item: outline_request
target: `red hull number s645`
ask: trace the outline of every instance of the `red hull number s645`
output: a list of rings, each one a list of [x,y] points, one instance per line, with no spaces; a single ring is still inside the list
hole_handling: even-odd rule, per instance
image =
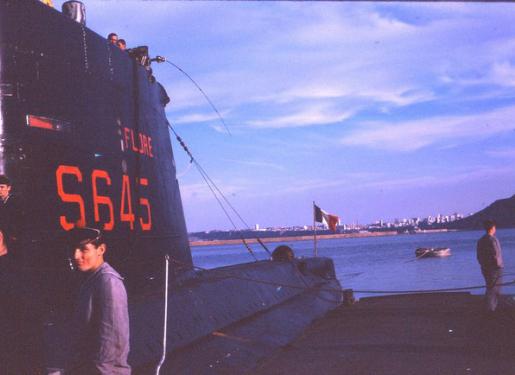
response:
[[[73,220],[65,215],[59,216],[60,226],[65,230],[69,230],[77,225],[82,226],[86,226],[86,209],[83,197],[79,194],[66,192],[64,181],[66,175],[66,181],[73,180],[78,184],[90,184],[92,197],[94,220],[96,224],[102,224],[102,229],[106,231],[114,231],[116,224],[127,223],[131,230],[135,230],[137,225],[144,231],[150,231],[152,228],[152,221],[151,206],[149,200],[141,195],[149,183],[147,178],[137,178],[135,183],[139,185],[139,190],[140,194],[139,203],[141,215],[137,221],[133,206],[132,193],[133,189],[131,180],[127,174],[122,175],[119,211],[115,213],[115,207],[110,196],[100,194],[99,191],[102,186],[108,187],[112,185],[111,177],[107,171],[98,169],[94,169],[91,173],[90,182],[85,181],[85,177],[78,166],[60,165],[55,172],[56,178],[57,192],[62,202],[75,205],[78,210],[79,216],[78,220]],[[103,210],[99,209],[104,206]]]

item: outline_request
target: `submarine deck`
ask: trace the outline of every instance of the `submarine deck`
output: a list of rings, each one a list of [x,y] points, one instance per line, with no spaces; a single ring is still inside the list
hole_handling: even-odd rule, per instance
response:
[[[515,306],[513,297],[504,296],[495,317],[489,318],[483,312],[483,297],[462,293],[436,293],[364,298],[352,306],[341,306],[314,323],[297,339],[260,363],[250,374],[303,374],[402,375],[406,374],[429,375],[463,374],[486,375],[515,375]]]

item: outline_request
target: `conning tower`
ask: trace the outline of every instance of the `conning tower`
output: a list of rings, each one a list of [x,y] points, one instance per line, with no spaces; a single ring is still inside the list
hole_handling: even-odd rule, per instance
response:
[[[133,277],[154,280],[152,270],[167,252],[185,269],[192,264],[170,140],[164,109],[169,100],[164,89],[141,63],[80,23],[64,16],[56,10],[32,0],[1,0],[0,5],[0,172],[8,175],[13,182],[13,189],[23,201],[26,208],[21,251],[23,258],[34,266],[40,266],[43,261],[46,267],[64,265],[66,257],[58,241],[60,234],[76,225],[95,227],[104,230],[110,249],[109,259],[127,275],[129,286]],[[137,279],[138,286],[145,280]]]

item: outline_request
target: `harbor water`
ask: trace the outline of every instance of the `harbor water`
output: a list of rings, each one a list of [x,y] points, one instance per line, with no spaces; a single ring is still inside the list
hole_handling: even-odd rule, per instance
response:
[[[318,255],[334,259],[337,277],[344,288],[352,288],[358,298],[367,296],[388,294],[400,291],[423,291],[452,288],[467,288],[473,286],[482,286],[484,282],[476,258],[476,242],[483,235],[483,231],[450,232],[407,234],[390,236],[318,240]],[[205,268],[212,268],[254,261],[243,245],[192,247],[194,266]],[[505,266],[504,283],[515,281],[515,229],[499,229],[496,235],[501,244]],[[278,243],[266,243],[267,247],[272,250],[280,244],[287,244],[293,249],[297,257],[313,256],[313,241],[293,241]],[[419,247],[449,247],[452,253],[450,257],[416,259],[415,250]],[[257,259],[268,259],[268,254],[257,244],[251,244]],[[515,295],[515,286],[504,286],[501,293]],[[472,294],[483,294],[485,289],[471,289]]]

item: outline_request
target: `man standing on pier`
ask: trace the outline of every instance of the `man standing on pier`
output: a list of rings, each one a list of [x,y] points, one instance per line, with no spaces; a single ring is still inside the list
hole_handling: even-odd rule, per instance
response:
[[[492,220],[486,220],[483,224],[486,234],[477,241],[477,258],[480,265],[482,273],[484,277],[486,285],[486,304],[487,312],[490,314],[494,313],[497,307],[501,288],[502,278],[503,263],[501,247],[499,241],[495,236],[496,230],[496,223]]]

